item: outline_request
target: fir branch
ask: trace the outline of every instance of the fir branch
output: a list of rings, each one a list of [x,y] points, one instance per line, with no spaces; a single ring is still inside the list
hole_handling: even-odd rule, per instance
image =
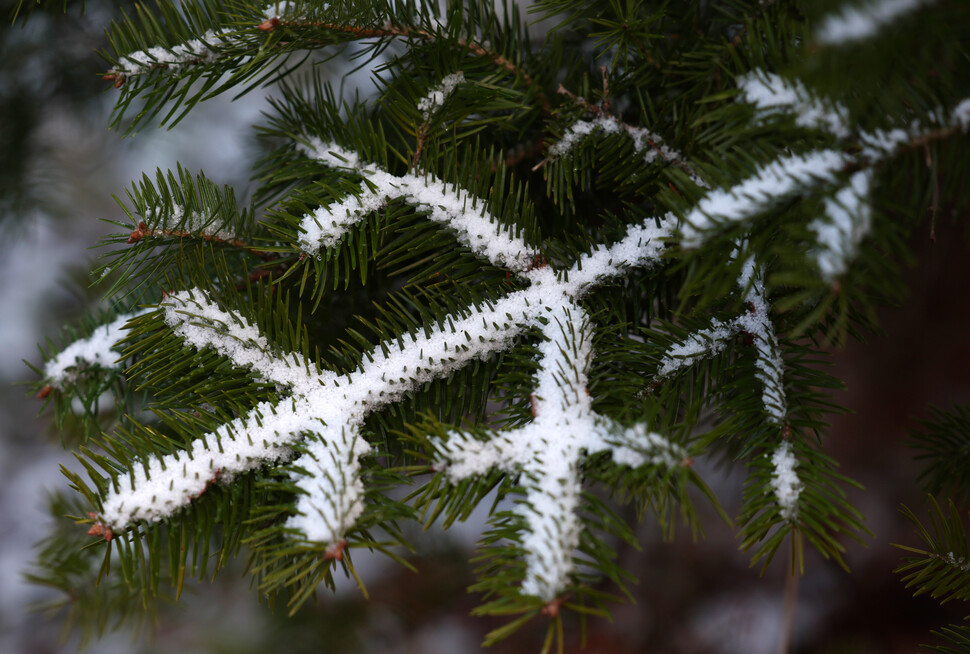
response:
[[[421,176],[410,174],[395,176],[377,167],[363,164],[358,154],[331,143],[324,143],[314,136],[305,149],[310,157],[330,167],[353,169],[363,177],[366,185],[360,194],[330,207],[323,207],[305,217],[300,226],[300,246],[306,254],[314,255],[322,248],[334,245],[352,225],[393,199],[401,198],[417,206],[419,211],[426,212],[432,221],[446,225],[455,231],[459,240],[496,266],[519,272],[530,269],[536,257],[535,251],[527,246],[513,227],[502,225],[489,213],[484,200],[471,196],[461,188],[449,192],[447,183],[428,175]]]
[[[364,26],[317,21],[299,20],[286,20],[274,17],[259,25],[259,29],[267,32],[282,28],[312,28],[350,35],[353,39],[384,38],[420,39],[426,41],[438,41],[442,35],[421,28],[388,24],[381,26]],[[473,39],[459,38],[454,40],[455,44],[474,56],[487,59],[514,77],[523,79],[527,85],[534,90],[544,113],[548,115],[552,113],[552,107],[543,89],[532,77],[504,55],[492,51]]]

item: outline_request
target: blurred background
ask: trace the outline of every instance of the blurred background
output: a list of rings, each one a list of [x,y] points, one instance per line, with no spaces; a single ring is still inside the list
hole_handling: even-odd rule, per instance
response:
[[[262,93],[204,103],[173,130],[146,129],[132,138],[106,128],[115,96],[111,84],[100,79],[104,28],[126,3],[88,0],[83,14],[78,7],[35,12],[28,21],[0,22],[0,526],[0,652],[44,653],[77,650],[77,637],[62,634],[60,617],[31,612],[30,607],[51,598],[48,591],[22,579],[53,520],[46,508],[50,492],[67,487],[58,467],[73,465],[49,419],[23,384],[36,379],[24,362],[41,363],[37,344],[49,339],[63,346],[65,327],[101,301],[89,272],[99,252],[91,248],[123,215],[115,199],[140,174],[181,165],[235,187],[241,199],[250,191],[249,173],[258,150],[250,128],[267,104]],[[960,618],[966,608],[941,609],[932,599],[912,598],[893,573],[903,554],[890,543],[918,544],[913,527],[898,512],[902,503],[924,516],[926,501],[917,482],[919,470],[906,436],[927,407],[970,402],[970,314],[968,234],[963,221],[940,218],[933,243],[928,229],[911,237],[917,263],[905,273],[911,290],[903,305],[882,312],[883,333],[833,353],[833,374],[848,384],[835,399],[854,413],[835,417],[824,448],[842,464],[841,471],[866,487],[849,493],[874,535],[865,545],[846,542],[849,572],[811,555],[796,588],[793,653],[910,653],[929,640],[929,630]],[[261,652],[282,642],[293,652],[448,653],[479,651],[483,635],[502,622],[468,616],[478,599],[464,590],[474,581],[468,560],[486,516],[480,511],[448,532],[416,534],[415,574],[381,557],[355,557],[372,599],[364,600],[352,581],[340,579],[335,596],[325,591],[293,619],[258,603],[240,563],[212,584],[195,584],[178,604],[165,607],[154,624],[117,630],[90,646],[100,652]],[[696,542],[682,529],[673,542],[662,542],[658,526],[649,518],[637,528],[641,549],[620,547],[621,564],[640,580],[629,587],[636,601],[615,607],[613,622],[593,620],[586,625],[586,652],[769,654],[779,651],[788,568],[782,554],[762,575],[739,550],[735,533],[699,500],[706,535]],[[731,514],[739,509],[743,478],[707,461],[696,464]],[[538,623],[493,649],[503,652],[538,652],[545,632]],[[582,636],[576,623],[567,629],[567,651],[578,651]],[[0,17],[9,15],[17,0],[0,0]],[[349,82],[368,88],[365,75]]]

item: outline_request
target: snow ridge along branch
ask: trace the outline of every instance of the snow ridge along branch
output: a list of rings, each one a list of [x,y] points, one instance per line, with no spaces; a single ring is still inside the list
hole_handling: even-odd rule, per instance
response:
[[[195,349],[210,347],[263,379],[277,384],[283,397],[277,404],[262,402],[246,414],[197,439],[189,450],[150,459],[117,479],[104,500],[98,523],[116,532],[136,520],[158,521],[171,515],[197,497],[210,483],[292,455],[292,446],[300,441],[305,451],[292,465],[308,472],[294,481],[304,490],[288,525],[309,542],[336,547],[354,526],[364,507],[359,459],[371,451],[360,431],[364,418],[422,384],[447,375],[470,361],[511,347],[517,337],[529,328],[539,327],[549,336],[549,323],[570,334],[569,350],[587,348],[591,326],[575,301],[596,284],[636,267],[654,265],[659,261],[671,229],[652,220],[631,227],[620,241],[583,256],[570,270],[557,273],[550,266],[519,272],[531,285],[501,299],[454,314],[425,329],[384,342],[363,356],[358,369],[345,375],[317,370],[295,353],[279,353],[245,317],[218,306],[206,292],[196,289],[172,294],[161,306],[165,323]],[[643,428],[620,429],[604,418],[590,417],[584,382],[589,353],[578,356],[574,377],[564,374],[563,338],[553,334],[536,389],[547,407],[557,407],[596,430],[584,436],[578,428],[562,444],[566,472],[577,468],[580,448],[593,452],[612,448],[616,462],[626,465],[679,461],[677,450]],[[572,502],[556,508],[566,521],[549,558],[527,562],[534,572],[523,592],[545,596],[560,588],[572,565],[565,559],[579,524]],[[469,234],[492,225],[481,213],[476,224],[469,225]],[[342,153],[343,162],[355,161],[353,153]],[[550,410],[550,416],[567,415],[560,409]],[[534,521],[545,511],[536,508]]]
[[[581,462],[584,456],[610,450],[616,464],[637,467],[648,463],[668,467],[680,466],[686,458],[685,451],[641,425],[631,428],[620,427],[607,417],[595,413],[586,386],[592,355],[592,327],[585,311],[575,303],[565,302],[547,314],[548,322],[540,328],[546,340],[540,345],[538,378],[533,400],[535,419],[523,428],[493,433],[488,441],[478,440],[469,432],[453,431],[436,444],[448,477],[455,482],[496,469],[511,473],[521,473],[527,496],[515,509],[526,526],[520,543],[525,552],[526,572],[521,591],[551,603],[566,587],[574,567],[573,554],[580,542],[581,522],[578,512],[581,506]]]
[[[376,166],[364,164],[357,153],[349,151],[334,143],[324,143],[314,136],[304,149],[309,156],[330,167],[353,169],[366,180],[358,196],[351,196],[328,207],[321,207],[305,216],[301,223],[300,247],[308,254],[315,255],[320,249],[332,246],[357,222],[394,199],[402,199],[428,214],[429,219],[452,229],[459,241],[496,266],[520,272],[530,269],[535,257],[535,250],[524,242],[513,227],[502,224],[488,212],[485,201],[456,186],[449,188],[449,184],[431,175],[393,175]]]

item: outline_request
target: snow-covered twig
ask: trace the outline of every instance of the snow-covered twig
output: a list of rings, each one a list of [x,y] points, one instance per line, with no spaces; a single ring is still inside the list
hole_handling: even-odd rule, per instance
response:
[[[796,124],[803,127],[822,129],[840,138],[847,138],[850,134],[848,127],[848,109],[836,102],[823,100],[808,92],[799,80],[788,80],[776,74],[760,70],[756,70],[738,79],[738,86],[745,101],[756,106],[762,115],[789,113],[794,114]]]
[[[775,495],[781,517],[789,523],[797,519],[798,503],[804,484],[795,472],[799,464],[793,450],[792,444],[788,441],[783,441],[771,456],[773,469],[770,483]]]
[[[126,325],[133,319],[144,314],[150,310],[143,310],[119,316],[112,321],[96,328],[89,337],[75,341],[46,363],[44,374],[46,380],[52,387],[62,389],[75,378],[78,370],[91,366],[109,369],[118,368],[120,364],[119,351],[115,346],[125,337]]]
[[[906,129],[880,130],[860,134],[858,138],[864,147],[859,155],[851,156],[840,150],[831,149],[817,150],[802,154],[782,156],[763,166],[750,177],[729,188],[717,189],[711,192],[686,214],[682,228],[682,246],[692,249],[702,246],[719,227],[731,223],[739,223],[749,220],[787,198],[799,193],[806,193],[834,183],[843,171],[856,165],[867,167],[896,154],[904,147],[926,137],[931,133],[924,127],[915,124]],[[970,98],[958,104],[947,119],[940,120],[940,126],[947,129],[970,130]],[[848,233],[861,232],[856,238],[860,241],[866,230],[854,225]]]
[[[539,371],[533,399],[535,419],[523,428],[494,433],[488,441],[480,441],[467,432],[453,432],[436,444],[448,477],[456,482],[492,469],[522,473],[526,498],[516,509],[526,525],[521,543],[525,552],[526,570],[521,592],[552,602],[565,588],[574,567],[573,552],[579,543],[581,528],[579,514],[582,487],[580,466],[583,457],[610,450],[617,464],[639,466],[648,463],[673,467],[684,462],[685,453],[658,434],[649,433],[642,425],[627,429],[619,428],[609,419],[594,413],[586,386],[592,355],[591,344],[592,328],[585,310],[573,303],[565,303],[547,315],[548,321],[541,329],[546,340],[539,347]]]
[[[220,307],[204,292],[197,289],[173,294],[163,303],[164,321],[192,347],[199,349],[211,347],[237,365],[250,368],[260,378],[278,384],[284,398],[277,404],[262,402],[249,413],[196,440],[189,451],[153,458],[116,480],[116,487],[105,497],[100,521],[116,532],[134,520],[157,521],[170,515],[199,495],[214,479],[225,479],[268,462],[289,458],[292,446],[302,440],[307,451],[292,463],[295,468],[308,471],[295,482],[307,492],[298,500],[298,514],[288,523],[308,540],[329,545],[339,543],[354,524],[363,506],[359,458],[369,452],[369,446],[359,433],[365,417],[425,383],[447,375],[470,361],[509,348],[522,331],[549,321],[594,284],[624,273],[629,267],[656,264],[663,246],[651,239],[669,236],[669,229],[638,224],[614,247],[600,249],[576,263],[574,276],[558,275],[548,266],[521,273],[530,286],[486,305],[469,307],[465,313],[450,315],[434,326],[384,342],[363,356],[358,370],[342,375],[317,369],[294,353],[280,353],[243,316]],[[623,450],[623,462],[632,463],[650,449],[650,442],[633,442],[639,434],[633,432]],[[539,382],[543,393],[553,398],[559,378]],[[609,252],[620,253],[628,259],[614,259]]]
[[[933,3],[936,0],[866,0],[855,6],[844,7],[838,12],[830,15],[824,19],[815,34],[816,41],[823,45],[841,45],[871,38],[883,28],[895,22],[908,13]]]
[[[690,333],[685,339],[668,348],[661,360],[656,379],[663,379],[692,365],[701,359],[715,356],[724,350],[731,338],[740,333],[747,334],[756,350],[756,376],[762,384],[762,405],[768,420],[776,425],[784,425],[787,419],[787,405],[783,376],[784,368],[774,327],[770,317],[770,309],[765,293],[761,271],[756,266],[752,258],[744,263],[738,279],[738,287],[744,294],[745,311],[739,316],[727,322],[714,318],[709,327]]]
[[[869,232],[872,221],[869,195],[873,176],[872,169],[866,169],[853,174],[848,184],[838,191],[833,198],[825,198],[824,205],[826,217],[813,220],[809,225],[809,229],[816,233],[817,245],[814,252],[817,265],[824,279],[828,282],[833,282],[848,270],[849,264],[855,257],[861,242]]]
[[[431,92],[417,103],[417,108],[420,111],[425,122],[429,121],[438,110],[443,106],[445,101],[465,79],[463,73],[459,71],[446,76],[442,80]]]
[[[706,186],[706,182],[690,167],[685,157],[679,152],[667,146],[659,135],[647,129],[630,125],[610,115],[604,113],[591,120],[578,120],[569,126],[560,139],[547,148],[551,157],[561,157],[566,155],[582,141],[594,135],[604,136],[622,133],[627,135],[632,140],[635,152],[641,156],[648,165],[660,159],[682,168],[695,183],[702,187]]]
[[[358,196],[351,196],[328,207],[322,207],[304,217],[301,223],[300,247],[309,254],[317,254],[320,249],[334,245],[355,224],[394,199],[402,199],[428,215],[429,219],[452,229],[460,242],[495,265],[521,273],[532,267],[536,252],[521,239],[514,228],[503,224],[489,212],[485,200],[472,195],[460,187],[445,182],[431,175],[393,175],[377,167],[363,164],[358,154],[331,143],[324,143],[314,137],[305,151],[312,157],[330,167],[353,168],[366,180]]]

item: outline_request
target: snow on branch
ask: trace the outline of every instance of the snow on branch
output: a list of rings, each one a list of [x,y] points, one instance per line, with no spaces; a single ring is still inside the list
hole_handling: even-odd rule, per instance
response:
[[[198,288],[183,293],[171,295],[168,302],[163,303],[163,316],[167,325],[188,344],[198,349],[212,347],[221,355],[231,359],[236,365],[249,367],[264,380],[291,387],[296,393],[305,395],[315,388],[321,375],[308,371],[310,364],[297,354],[277,355],[264,336],[243,317],[223,310],[213,302],[207,293]]]
[[[784,425],[787,419],[787,404],[784,386],[784,365],[779,352],[779,346],[770,314],[770,307],[765,295],[761,270],[756,267],[753,258],[744,263],[738,279],[739,290],[743,292],[746,311],[734,319],[726,322],[714,318],[709,327],[690,333],[686,338],[667,349],[662,358],[656,376],[658,380],[668,377],[692,365],[702,359],[715,356],[724,350],[731,338],[743,333],[748,337],[756,351],[756,376],[762,384],[762,405],[768,421],[778,425]]]
[[[743,222],[765,211],[788,197],[815,187],[823,183],[833,182],[849,160],[848,156],[837,150],[816,150],[804,154],[783,156],[760,168],[750,177],[730,188],[713,190],[688,212],[682,224],[682,246],[693,250],[704,244],[714,230],[723,224]]]
[[[616,464],[637,466],[650,463],[668,466],[680,465],[686,457],[683,451],[657,434],[648,433],[642,425],[624,430],[593,411],[587,388],[589,367],[592,359],[592,328],[585,310],[573,303],[566,303],[549,313],[542,332],[546,340],[539,346],[539,368],[533,400],[535,419],[523,428],[494,433],[488,441],[477,440],[467,432],[452,432],[436,445],[448,477],[455,482],[495,469],[521,473],[526,498],[515,508],[526,526],[520,542],[525,553],[526,570],[521,592],[551,602],[565,589],[574,568],[573,552],[579,544],[581,524],[578,512],[581,502],[581,463],[584,456],[611,450]],[[620,437],[611,436],[619,430]]]
[[[561,157],[566,155],[582,141],[594,135],[608,136],[614,134],[624,133],[632,140],[635,152],[641,155],[647,164],[654,163],[658,158],[681,167],[699,187],[707,185],[688,164],[686,158],[679,152],[666,145],[660,136],[644,128],[629,125],[608,114],[603,113],[592,120],[578,120],[568,127],[560,139],[548,148],[548,153],[553,157]]]
[[[895,22],[905,15],[927,5],[931,4],[936,0],[867,0],[855,6],[844,7],[840,12],[832,14],[824,19],[815,34],[816,41],[822,45],[842,45],[871,38],[883,28]]]
[[[730,340],[737,334],[739,327],[736,320],[729,323],[725,323],[717,319],[713,319],[710,326],[692,333],[683,341],[669,348],[663,358],[656,376],[661,379],[669,376],[701,359],[715,356],[723,351]]]
[[[85,367],[94,366],[106,369],[115,369],[120,366],[119,351],[116,346],[125,336],[127,324],[133,319],[150,311],[144,310],[118,316],[112,321],[96,328],[89,337],[75,341],[46,363],[44,374],[45,378],[52,387],[63,389],[75,379],[78,372]]]
[[[109,76],[120,80],[148,73],[160,67],[164,67],[177,70],[189,64],[202,64],[214,62],[216,57],[214,48],[220,40],[224,39],[228,33],[208,30],[198,38],[167,48],[157,46],[144,50],[132,52],[122,56],[117,64],[108,71]]]
[[[781,517],[788,522],[793,522],[797,517],[798,502],[801,492],[804,488],[804,484],[795,472],[799,464],[793,450],[792,444],[788,441],[783,441],[771,456],[773,469],[770,483],[776,499]]]
[[[358,154],[331,143],[324,143],[314,138],[304,150],[312,157],[331,167],[355,169],[365,180],[360,193],[306,215],[301,222],[300,246],[307,254],[316,255],[320,249],[335,245],[352,226],[393,200],[400,199],[415,206],[418,211],[427,213],[429,219],[452,229],[460,242],[496,266],[519,272],[527,271],[534,261],[535,251],[520,238],[514,227],[503,224],[488,211],[486,201],[431,175],[393,175],[376,166],[364,165]]]
[[[855,257],[861,243],[871,228],[871,207],[869,196],[873,173],[870,168],[853,174],[848,184],[842,187],[833,198],[824,199],[825,218],[817,218],[809,224],[809,229],[816,233],[817,245],[814,251],[815,260],[823,278],[830,283],[847,271],[849,264]]]
[[[571,552],[578,538],[579,454],[610,450],[617,465],[675,465],[683,459],[682,451],[641,426],[622,428],[592,412],[585,389],[592,326],[575,300],[592,286],[635,267],[659,263],[663,245],[653,240],[670,235],[651,220],[632,226],[620,242],[579,259],[572,278],[547,266],[522,273],[530,285],[493,302],[467,308],[423,329],[386,341],[363,355],[358,369],[343,375],[318,370],[295,353],[281,353],[242,315],[220,307],[199,288],[173,294],[162,304],[164,321],[193,349],[209,348],[279,387],[280,401],[260,403],[246,414],[197,439],[188,450],[148,459],[117,478],[104,499],[99,521],[103,527],[117,532],[135,520],[164,520],[197,497],[215,480],[224,480],[267,463],[289,459],[298,442],[305,452],[292,462],[301,490],[296,513],[287,524],[308,541],[338,547],[365,508],[359,459],[371,450],[361,431],[365,417],[429,381],[446,376],[470,361],[510,348],[525,330],[539,326],[550,340],[543,344],[536,394],[540,421],[523,429],[537,438],[557,438],[543,454],[544,464],[535,472],[529,521],[546,520],[548,514],[562,517],[554,528],[544,523],[529,538],[539,539],[527,564],[535,572],[524,592],[545,597],[559,589],[572,567]],[[532,466],[532,436],[517,440],[518,454],[505,451],[497,458],[499,443],[475,445],[476,441],[455,437],[468,448],[453,447],[455,471],[464,455],[468,475],[501,458],[501,465]],[[556,514],[545,513],[551,502]]]
[[[446,100],[465,79],[463,73],[460,71],[446,76],[442,80],[431,92],[417,103],[417,108],[422,114],[424,121],[427,122],[440,110]]]
[[[105,78],[116,80],[119,87],[128,78],[146,74],[161,68],[172,70],[179,70],[187,66],[212,63],[217,60],[217,47],[233,38],[237,31],[229,29],[220,31],[208,30],[200,36],[169,47],[156,46],[143,50],[139,50],[122,55],[116,65],[109,70]],[[264,14],[266,18],[278,20],[279,16],[291,14],[297,5],[293,2],[285,1],[271,3],[265,7]]]
[[[838,182],[843,172],[854,167],[870,168],[875,164],[898,153],[902,148],[925,139],[938,138],[940,134],[915,120],[911,125],[887,130],[879,129],[858,134],[857,138],[862,147],[858,154],[850,155],[841,149],[821,149],[793,155],[783,155],[756,170],[751,176],[730,187],[712,190],[685,214],[681,227],[682,247],[693,250],[703,245],[719,228],[729,224],[746,222],[793,195],[811,192]],[[826,212],[838,233],[827,230],[825,222],[815,221],[810,227],[821,239],[816,252],[834,251],[830,260],[822,253],[819,266],[824,275],[832,275],[850,259],[869,229],[869,206],[852,198],[852,194],[859,195],[871,185],[870,177],[853,177],[849,185],[837,194],[836,204],[827,203]],[[843,109],[837,106],[827,109],[806,93],[803,97],[801,84],[785,82],[776,76],[761,72],[738,79],[746,98],[761,108],[777,113],[787,106],[795,113],[796,121],[823,126],[838,137],[845,132]],[[947,117],[941,110],[927,116],[937,129],[970,131],[970,97],[957,104]],[[841,204],[843,215],[837,215]]]
[[[762,383],[762,403],[769,421],[781,426],[787,421],[787,404],[784,386],[784,366],[779,351],[779,347],[773,324],[770,317],[770,308],[765,295],[762,270],[757,268],[753,259],[748,259],[745,263],[738,281],[739,288],[745,292],[745,301],[748,311],[737,318],[737,324],[743,332],[754,337],[753,344],[757,351],[756,364],[757,369],[756,376]]]
[[[822,129],[840,138],[847,138],[850,134],[848,127],[848,110],[839,103],[824,101],[808,92],[799,80],[788,80],[776,74],[761,70],[756,70],[738,79],[738,85],[746,102],[755,105],[762,115],[774,115],[784,113],[793,113],[797,125],[808,128]]]

